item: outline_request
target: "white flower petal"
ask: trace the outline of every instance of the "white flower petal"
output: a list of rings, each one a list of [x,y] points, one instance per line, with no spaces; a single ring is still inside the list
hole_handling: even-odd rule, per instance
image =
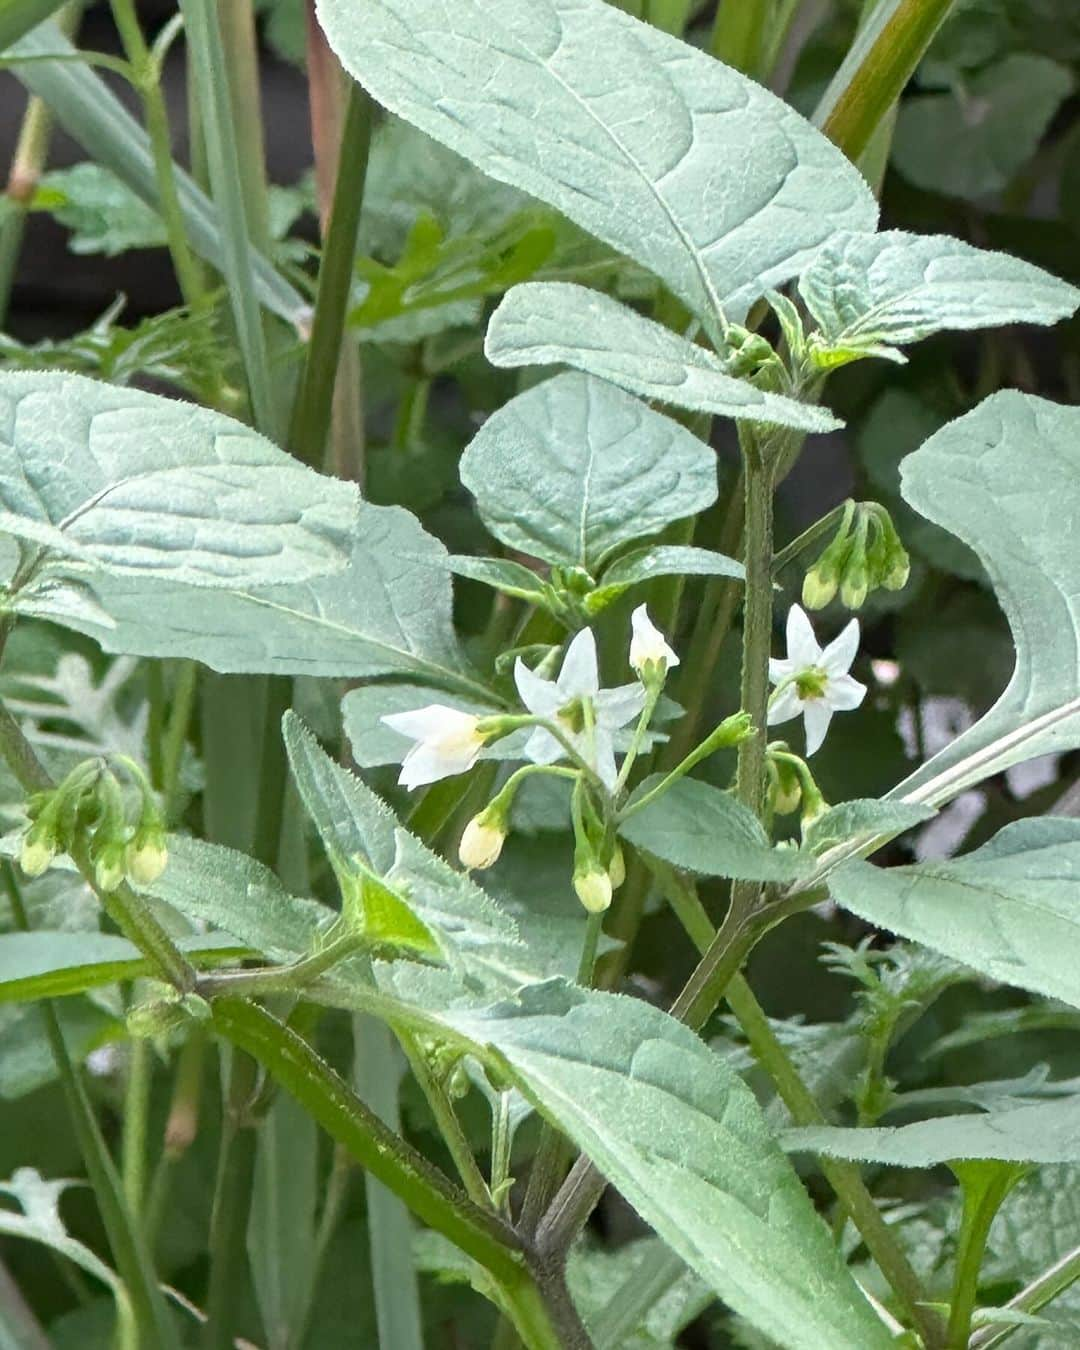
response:
[[[858,649],[860,630],[859,621],[853,618],[840,634],[822,651],[820,663],[829,675],[834,677],[844,674],[850,669]]]
[[[432,741],[418,741],[404,758],[398,783],[409,789],[429,784],[464,772],[475,762],[479,752],[479,744],[473,751],[446,754]]]
[[[817,641],[810,621],[802,608],[796,604],[789,609],[786,623],[787,655],[794,669],[799,670],[820,665],[822,650]]]
[[[785,722],[800,715],[803,709],[803,704],[794,685],[784,689],[771,704],[768,711],[767,721],[769,725],[773,725]]]
[[[824,698],[818,698],[805,702],[803,710],[806,738],[806,756],[810,757],[818,750],[824,741],[832,715],[832,709]]]
[[[645,703],[646,693],[640,684],[634,683],[610,689],[601,690],[595,698],[596,722],[598,727],[613,730],[623,726],[640,715]]]
[[[524,757],[535,764],[553,764],[566,756],[566,751],[557,738],[543,728],[536,728],[530,735],[523,749]]]
[[[567,649],[557,683],[562,695],[562,706],[576,698],[595,697],[599,689],[599,678],[596,643],[591,629],[583,629],[573,639]]]
[[[432,704],[419,709],[384,715],[379,719],[394,731],[417,741],[432,740],[449,733],[466,731],[470,724],[475,725],[476,719],[473,715],[445,705]]]
[[[544,679],[528,668],[519,656],[515,664],[514,677],[516,686],[523,704],[533,715],[548,718],[552,718],[567,701],[555,682]]]
[[[771,683],[778,685],[794,673],[793,663],[787,659],[775,658],[769,658],[769,678]]]
[[[629,665],[640,674],[646,662],[663,663],[666,668],[670,669],[680,664],[678,656],[668,644],[660,630],[654,625],[649,617],[646,604],[642,604],[631,614],[632,636],[629,653]]]
[[[832,708],[837,711],[845,711],[857,709],[865,698],[867,687],[849,675],[843,674],[828,679],[825,697]]]
[[[614,790],[617,780],[617,771],[612,738],[609,732],[599,727],[594,732],[594,755],[592,759],[592,766],[609,792]]]

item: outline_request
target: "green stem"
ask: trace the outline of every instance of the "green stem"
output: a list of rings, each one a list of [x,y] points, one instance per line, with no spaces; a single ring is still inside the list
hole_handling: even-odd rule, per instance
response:
[[[123,1189],[129,1212],[134,1215],[142,1215],[146,1181],[147,1137],[148,1114],[153,1065],[151,1044],[146,1039],[136,1039],[131,1042],[123,1118],[122,1161]]]
[[[355,1159],[402,1199],[425,1224],[443,1234],[487,1270],[499,1286],[500,1302],[512,1317],[529,1350],[556,1350],[588,1344],[555,1297],[551,1310],[537,1280],[547,1275],[532,1273],[516,1233],[492,1211],[479,1208],[403,1140],[392,1133],[301,1037],[255,1006],[232,1000],[218,1000],[214,1006],[214,1022],[219,1032],[256,1058]]]
[[[254,14],[251,0],[218,0],[217,6],[222,48],[229,76],[228,86],[241,178],[240,182],[249,237],[256,248],[265,253],[270,250],[270,236],[262,105]]]
[[[194,309],[205,308],[206,299],[201,270],[189,245],[174,169],[168,115],[161,86],[161,68],[147,44],[135,10],[135,0],[111,0],[114,19],[142,101],[159,197],[159,207],[178,284],[185,303]]]
[[[133,1216],[125,1200],[124,1190],[81,1079],[71,1060],[53,1003],[45,999],[39,1004],[50,1049],[87,1175],[95,1194],[112,1255],[125,1286],[141,1350],[180,1350],[179,1340]],[[22,895],[11,863],[2,864],[3,878],[17,926],[27,932],[30,927]]]
[[[597,1350],[623,1350],[646,1316],[686,1270],[685,1261],[663,1245],[658,1253],[647,1253],[629,1274],[593,1321],[593,1332]]]
[[[42,100],[35,95],[28,100],[15,149],[4,198],[5,211],[0,230],[0,327],[6,324],[12,288],[25,231],[27,213],[47,158],[52,125],[51,114]]]
[[[209,1252],[209,1284],[206,1302],[207,1319],[203,1335],[203,1350],[231,1350],[237,1325],[240,1300],[237,1296],[242,1273],[246,1268],[246,1235],[254,1177],[256,1138],[254,1123],[248,1118],[248,1110],[258,1084],[255,1061],[240,1050],[231,1054],[210,1229]]]
[[[963,1207],[949,1317],[944,1344],[948,1350],[963,1350],[968,1345],[973,1314],[976,1306],[980,1272],[991,1225],[1005,1197],[1027,1169],[1014,1164],[977,1162],[952,1164],[963,1190]]]
[[[751,76],[761,73],[765,48],[765,35],[773,8],[773,0],[720,0],[710,39],[710,50],[713,56],[724,63]]]
[[[171,713],[165,728],[160,750],[161,770],[161,783],[166,819],[172,821],[175,812],[183,754],[191,723],[198,681],[198,668],[194,661],[184,660],[179,663],[174,682]]]
[[[584,937],[577,975],[577,983],[587,988],[592,986],[598,946],[603,926],[603,913],[590,913],[587,917]]]
[[[352,286],[353,272],[373,121],[370,98],[360,86],[351,82],[344,122],[333,202],[325,238],[312,326],[290,428],[289,449],[308,464],[320,466],[332,417],[334,386]]]
[[[953,4],[953,0],[880,0],[852,47],[817,108],[813,121],[853,160],[857,161],[913,74],[930,43]]]
[[[258,780],[259,787],[252,848],[252,855],[267,866],[276,867],[280,851],[288,775],[287,761],[282,734],[282,720],[291,706],[293,697],[293,679],[288,676],[268,676],[266,680],[261,759]]]
[[[1016,1295],[1004,1306],[1007,1310],[1030,1314],[1035,1314],[1080,1279],[1080,1247],[1076,1247],[1066,1254]],[[988,1350],[1001,1344],[1020,1327],[1013,1325],[990,1325],[975,1332],[969,1342],[970,1350]]]

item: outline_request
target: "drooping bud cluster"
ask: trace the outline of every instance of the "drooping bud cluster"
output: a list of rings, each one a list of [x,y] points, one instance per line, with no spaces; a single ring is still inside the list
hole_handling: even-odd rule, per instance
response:
[[[26,804],[30,822],[23,838],[19,862],[27,877],[42,876],[58,855],[84,849],[93,867],[95,884],[100,891],[113,892],[127,879],[143,887],[158,879],[167,862],[165,824],[147,779],[137,764],[126,756],[114,756],[111,761],[96,759],[77,765],[55,789],[35,794]],[[123,785],[112,766],[122,767],[126,781]]]
[[[907,582],[910,570],[910,560],[887,510],[879,504],[848,502],[835,536],[805,576],[802,595],[803,602],[807,609],[818,610],[829,604],[839,592],[842,603],[850,610],[860,609],[870,591],[879,588],[899,591]]]
[[[769,787],[769,806],[774,815],[789,815],[799,810],[803,830],[828,810],[828,805],[805,760],[791,752],[784,741],[769,743],[766,762]]]

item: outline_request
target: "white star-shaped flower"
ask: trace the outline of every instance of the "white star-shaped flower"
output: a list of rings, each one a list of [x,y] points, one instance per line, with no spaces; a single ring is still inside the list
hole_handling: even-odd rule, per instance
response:
[[[478,731],[479,717],[445,705],[432,704],[416,710],[382,716],[380,720],[393,730],[416,742],[405,755],[398,782],[410,790],[461,773],[472,767],[486,741]]]
[[[658,668],[661,675],[680,664],[679,657],[665,640],[664,636],[652,622],[648,614],[646,605],[642,604],[633,611],[631,616],[632,634],[629,655],[629,663],[641,679],[645,678],[646,667]]]
[[[538,676],[518,658],[515,667],[515,682],[523,704],[535,716],[557,722],[571,745],[611,791],[617,780],[613,733],[639,715],[644,705],[646,691],[637,683],[604,690],[600,689],[596,643],[591,630],[583,629],[569,644],[559,676],[554,682]],[[566,756],[566,749],[554,735],[539,726],[530,735],[523,752],[531,762],[549,765]],[[585,711],[586,703],[591,709],[591,735]]]
[[[812,755],[823,743],[833,712],[859,708],[867,689],[848,673],[856,655],[859,639],[859,622],[853,618],[834,641],[824,648],[819,645],[810,622],[800,605],[793,605],[789,612],[786,625],[787,659],[770,659],[769,678],[778,688],[768,711],[768,725],[783,723],[802,714],[805,726],[807,756]]]

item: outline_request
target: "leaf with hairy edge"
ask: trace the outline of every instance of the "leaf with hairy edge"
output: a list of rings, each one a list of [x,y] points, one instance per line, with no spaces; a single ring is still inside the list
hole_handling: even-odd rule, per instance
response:
[[[826,410],[762,390],[728,373],[720,357],[599,292],[568,283],[526,283],[510,289],[494,313],[488,327],[484,351],[493,364],[504,367],[564,364],[606,380],[647,399],[690,410],[743,420],[795,427],[810,432],[832,431],[843,424]]]
[[[607,382],[569,372],[527,390],[490,417],[467,448],[460,463],[461,480],[474,497],[486,525],[503,543],[554,564],[580,566],[592,572],[616,549],[708,507],[717,498],[716,454],[687,430]]]
[[[696,313],[714,324],[722,311],[736,321],[764,290],[794,276],[837,229],[874,229],[878,208],[861,175],[843,155],[791,108],[743,75],[599,0],[462,0],[369,0],[361,9],[351,0],[321,0],[317,13],[329,42],[348,71],[385,106],[470,160],[491,176],[548,202],[585,229],[655,272]]]
[[[390,808],[353,774],[330,758],[294,714],[288,713],[284,721],[284,737],[295,782],[305,806],[318,831],[332,863],[345,865],[357,855],[436,939],[448,961],[501,990],[522,982],[516,926],[466,874],[457,871],[402,828]]]
[[[1019,821],[1005,827],[987,844],[960,859],[883,869],[861,861],[845,862],[827,878],[831,893],[838,902],[870,923],[930,947],[992,978],[1080,1006],[1080,820],[1046,818]]]
[[[441,1014],[440,1020],[488,1052],[537,1109],[586,1152],[641,1216],[732,1308],[789,1350],[872,1350],[892,1344],[890,1336],[844,1266],[819,1215],[771,1136],[756,1100],[735,1072],[688,1029],[644,1001],[586,990],[555,981],[523,990],[515,1001],[479,1011]]]
[[[727,556],[710,550],[688,545],[656,545],[635,550],[617,559],[604,570],[598,588],[586,597],[585,604],[590,611],[597,612],[630,587],[661,576],[680,575],[722,576],[741,581],[745,579],[745,570],[742,564]]]
[[[635,846],[680,868],[703,875],[762,881],[792,882],[809,870],[810,860],[796,850],[772,847],[758,819],[731,794],[697,779],[683,778],[650,804],[630,816],[619,827],[619,834]],[[639,797],[662,780],[657,774],[641,783],[635,795]]]
[[[1072,1096],[1061,1100],[1008,1107],[983,1113],[938,1117],[897,1127],[847,1128],[824,1126],[785,1130],[780,1142],[788,1152],[811,1152],[831,1157],[908,1168],[928,1168],[954,1160],[982,1159],[1047,1164],[1080,1161],[1080,1097]]]
[[[362,505],[351,543],[351,565],[342,573],[299,584],[256,588],[203,590],[157,582],[135,584],[121,577],[96,577],[93,583],[96,598],[113,623],[107,627],[73,614],[67,625],[92,636],[106,651],[156,657],[191,657],[221,672],[360,677],[403,675],[428,684],[458,689],[475,698],[492,697],[471,673],[453,631],[451,586],[444,547],[404,508]]]
[[[1080,746],[1080,472],[1080,409],[1061,406],[1029,395],[1008,391],[993,395],[968,414],[946,425],[902,463],[902,492],[907,501],[930,520],[950,531],[975,550],[989,575],[1012,630],[1017,649],[1016,669],[1003,695],[983,718],[920,768],[889,795],[938,805],[991,775],[1031,758]]]
[[[949,236],[890,231],[877,234],[841,233],[828,242],[799,280],[799,290],[830,348],[854,350],[911,344],[942,330],[966,330],[1017,323],[1052,324],[1070,316],[1080,304],[1080,291],[1030,263],[1006,254],[982,250]]]
[[[818,853],[833,845],[854,839],[868,839],[884,833],[892,836],[911,829],[932,818],[936,813],[932,807],[904,802],[870,799],[854,799],[832,807],[803,828],[803,849]]]
[[[316,474],[243,425],[221,414],[137,390],[115,388],[81,376],[47,372],[0,372],[0,528],[67,557],[113,571],[167,577],[184,583],[210,586],[299,582],[346,566],[348,536],[357,518],[358,496],[353,486]]]
[[[152,975],[155,968],[136,946],[120,936],[64,930],[52,931],[39,929],[28,933],[17,932],[0,935],[0,1002],[19,1002],[72,995],[95,987]],[[178,939],[178,945],[197,967],[240,961],[250,954],[249,949],[227,936],[212,934]]]

